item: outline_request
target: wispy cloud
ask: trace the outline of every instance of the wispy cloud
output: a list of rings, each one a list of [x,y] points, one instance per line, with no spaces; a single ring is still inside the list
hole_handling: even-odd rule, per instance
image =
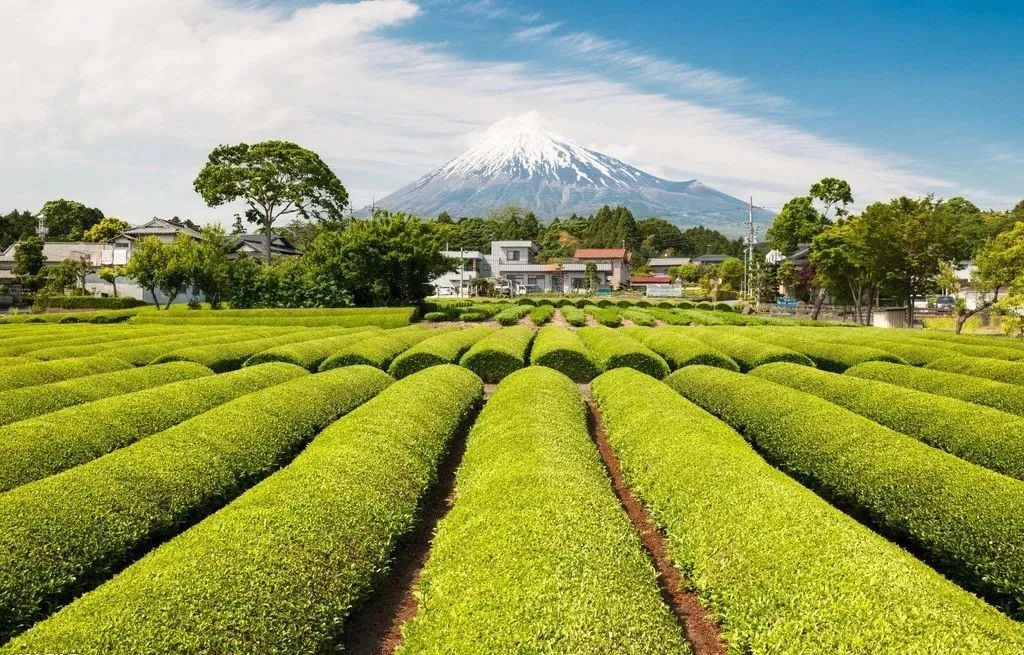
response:
[[[552,22],[534,26],[520,30],[514,33],[512,39],[519,41],[533,41],[540,37],[548,35],[561,26],[562,22]]]
[[[616,53],[598,39],[568,41],[567,45],[621,60],[660,79],[685,79],[690,99],[575,66],[539,68],[535,62],[497,62],[455,56],[434,44],[398,40],[387,28],[416,21],[420,7],[407,0],[370,0],[347,4],[324,3],[299,9],[243,6],[226,0],[108,0],[102,3],[79,3],[68,0],[6,0],[0,8],[0,88],[18,89],[18,101],[7,103],[0,115],[0,175],[5,181],[4,203],[34,209],[52,197],[71,196],[130,220],[174,214],[213,221],[231,211],[205,209],[190,185],[210,149],[218,144],[272,138],[291,139],[319,152],[341,177],[358,205],[393,191],[463,150],[464,136],[506,116],[539,109],[559,132],[670,179],[698,178],[725,191],[775,208],[825,174],[848,178],[860,202],[931,191],[948,196],[957,190],[952,182],[918,172],[891,155],[815,135],[761,115],[751,115],[694,99],[705,93],[743,93],[743,82],[708,71],[671,66],[667,69],[637,53]]]

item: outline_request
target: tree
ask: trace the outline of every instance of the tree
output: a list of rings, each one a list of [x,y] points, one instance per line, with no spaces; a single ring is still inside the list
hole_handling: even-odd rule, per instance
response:
[[[700,266],[692,263],[683,263],[685,264],[669,268],[669,274],[670,278],[673,282],[677,279],[681,280],[684,284],[693,284],[699,281],[701,275]]]
[[[457,265],[455,261],[440,254],[441,246],[431,225],[401,213],[381,215],[371,220],[354,222],[343,232],[325,232],[318,236],[304,257],[308,260],[311,275],[345,291],[358,306],[411,304],[421,302],[431,290],[429,284],[430,280],[452,269]]]
[[[111,266],[99,268],[98,275],[100,279],[112,285],[113,294],[114,298],[118,297],[118,291],[116,285],[117,279],[121,274],[121,267]]]
[[[718,301],[720,292],[727,289],[724,279],[719,272],[718,267],[714,266],[701,266],[702,272],[698,285],[702,292],[714,302]]]
[[[71,200],[60,199],[46,202],[40,212],[45,218],[44,224],[48,231],[47,238],[52,241],[77,241],[82,239],[85,232],[101,221],[104,216],[102,211],[96,208],[90,208],[79,202]]]
[[[809,243],[829,225],[827,218],[814,207],[812,196],[795,197],[787,202],[776,216],[766,235],[771,246],[787,255],[795,250],[800,243]]]
[[[740,287],[744,276],[744,269],[743,262],[736,258],[726,258],[718,267],[718,276],[722,278],[724,289],[729,290]]]
[[[132,250],[132,255],[124,268],[125,275],[135,280],[142,287],[150,293],[158,310],[160,306],[157,294],[163,272],[166,267],[169,254],[166,246],[155,237],[146,237],[136,242]]]
[[[289,142],[279,141],[267,141],[255,144],[224,145],[214,149],[194,182],[195,189],[209,206],[213,207],[240,200],[247,205],[246,218],[263,227],[266,243],[265,264],[270,265],[273,222],[286,215],[297,215],[307,220],[343,222],[343,210],[348,204],[348,193],[337,177],[316,153]]]
[[[794,297],[800,276],[796,264],[792,261],[787,259],[780,263],[775,272],[775,277],[778,284],[785,288],[786,292],[789,297]]]
[[[994,306],[1000,305],[1000,293],[1024,288],[1024,222],[1018,222],[1013,228],[988,241],[975,255],[971,281],[976,293],[976,301],[974,309],[968,309],[958,296],[954,310],[956,318],[955,329],[959,334],[967,320],[976,314]],[[1014,310],[1021,305],[1015,305]]]
[[[245,256],[240,256],[230,262],[229,273],[228,297],[232,308],[247,309],[257,307],[265,303],[267,295],[263,276],[268,269],[251,257]]]
[[[232,229],[230,233],[233,236],[244,235],[246,234],[246,230],[242,216],[239,214],[234,214],[234,221],[232,225]]]
[[[0,251],[4,250],[14,243],[35,235],[37,220],[32,212],[13,210],[0,216]]]
[[[164,246],[166,257],[158,278],[158,285],[168,297],[165,308],[167,310],[176,298],[190,289],[197,269],[197,254],[198,244],[191,238],[184,234],[178,234],[174,242]]]
[[[226,297],[231,279],[230,269],[231,265],[228,255],[232,249],[233,241],[220,226],[205,226],[202,231],[202,240],[192,245],[192,269],[190,277],[191,287],[204,295],[214,309],[218,309]]]
[[[687,256],[694,256],[714,254],[724,254],[732,256],[738,256],[742,254],[743,247],[741,239],[737,247],[737,242],[731,241],[718,231],[701,226],[686,229],[681,233],[682,243],[680,254]]]
[[[15,248],[12,274],[21,277],[33,277],[38,275],[44,266],[45,260],[43,253],[44,243],[40,237],[32,236],[21,241]]]
[[[588,261],[585,265],[584,276],[586,288],[592,291],[598,288],[599,284],[599,278],[596,263]]]
[[[86,276],[91,269],[87,260],[73,257],[61,261],[56,265],[47,269],[46,276],[47,281],[46,286],[51,293],[62,294],[69,288],[79,288],[84,291]]]
[[[658,218],[648,218],[637,222],[637,227],[642,238],[639,253],[645,259],[661,256],[672,256],[682,251],[683,245],[683,234],[677,226],[664,219]]]
[[[108,216],[103,218],[97,223],[83,233],[83,240],[91,242],[107,242],[111,241],[124,231],[129,229],[130,225],[126,222],[118,218],[112,216]]]
[[[809,191],[809,196],[822,202],[824,206],[822,215],[828,220],[830,211],[834,208],[837,216],[841,217],[847,214],[846,206],[854,202],[850,185],[844,180],[836,178],[824,178],[813,184]]]

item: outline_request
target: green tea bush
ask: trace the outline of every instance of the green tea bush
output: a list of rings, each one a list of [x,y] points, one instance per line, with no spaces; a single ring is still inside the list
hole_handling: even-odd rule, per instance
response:
[[[964,401],[905,388],[884,382],[826,372],[790,364],[770,364],[754,370],[752,374],[788,387],[813,394],[888,427],[968,461],[1018,479],[1024,479],[1024,421],[1019,416]]]
[[[603,326],[611,328],[620,327],[622,319],[618,310],[609,306],[602,306],[588,305],[584,308],[584,312],[592,316]]]
[[[745,372],[767,363],[783,361],[814,367],[813,361],[806,356],[791,349],[764,342],[729,331],[704,327],[693,327],[691,328],[671,328],[682,334],[695,338],[727,355],[739,365],[741,370]]]
[[[928,362],[926,368],[937,370],[964,374],[1011,384],[1024,385],[1024,363],[964,356],[952,356]]]
[[[676,307],[680,309],[693,309],[697,306],[694,302],[683,300],[674,305],[670,305],[670,307]]]
[[[652,315],[646,312],[637,310],[624,310],[623,316],[638,326],[645,326],[649,327],[655,325],[656,321]]]
[[[1024,387],[956,373],[896,365],[882,362],[870,362],[847,369],[845,375],[880,381],[929,393],[936,394],[990,407],[1024,417]]]
[[[544,366],[560,372],[577,382],[587,382],[601,372],[602,364],[598,356],[585,345],[576,332],[563,327],[547,326],[538,331],[531,352],[530,364]]]
[[[807,653],[871,653],[875,655],[974,655],[978,653],[1009,655],[1024,648],[1022,627],[954,585],[902,549],[854,521],[792,479],[770,466],[734,431],[660,383],[623,368],[598,376],[591,387],[626,479],[666,535],[673,560],[723,626],[728,652],[803,655]]]
[[[285,335],[293,331],[288,328],[264,327],[266,328],[245,328],[241,331],[231,330],[214,332],[207,336],[197,336],[191,335],[177,338],[172,340],[156,339],[140,344],[108,348],[99,352],[104,356],[121,359],[135,366],[144,366],[165,353],[183,348],[229,344],[256,339],[262,339]],[[353,328],[358,331],[367,328]]]
[[[101,373],[58,382],[0,392],[0,426],[97,400],[176,382],[212,375],[212,371],[200,365],[183,362],[141,368]]]
[[[383,308],[309,309],[272,309],[177,311],[140,311],[133,320],[134,324],[190,325],[267,325],[309,327],[349,327],[372,326],[389,329],[407,326],[416,316],[416,307],[390,307]]]
[[[516,304],[504,309],[493,317],[501,326],[510,326],[518,324],[523,317],[530,313],[533,306],[524,304]]]
[[[257,339],[188,347],[177,349],[156,358],[151,363],[162,363],[174,361],[189,361],[201,364],[218,373],[238,369],[253,355],[278,346],[303,342],[349,333],[351,331],[334,329],[301,329],[281,335]]]
[[[243,395],[294,379],[306,372],[292,365],[277,363],[225,374],[178,382],[78,405],[0,427],[0,491],[46,477],[90,461],[138,440],[166,429]]]
[[[586,409],[579,389],[567,378],[547,368],[533,367],[511,374],[497,388],[470,432],[466,453],[458,472],[456,504],[437,527],[430,557],[415,590],[419,605],[417,613],[403,628],[404,643],[398,651],[401,655],[445,653],[685,653],[689,650],[676,621],[659,596],[655,575],[634,529],[609,486],[606,472],[588,433]]]
[[[401,379],[426,368],[444,364],[457,364],[462,355],[478,341],[495,332],[493,327],[487,326],[478,326],[453,332],[448,332],[428,338],[409,348],[395,358],[390,365],[389,372],[395,379]]]
[[[158,325],[155,330],[149,326],[136,327],[132,326],[118,330],[97,328],[98,334],[87,337],[77,337],[53,340],[42,340],[27,349],[23,346],[19,348],[19,353],[36,359],[45,360],[66,359],[102,355],[105,351],[121,348],[178,342],[185,338],[225,333],[229,330],[219,326],[205,329],[185,328],[170,328]]]
[[[602,326],[592,326],[578,330],[577,333],[582,340],[598,357],[602,363],[602,367],[605,371],[620,367],[633,368],[656,378],[660,379],[669,373],[669,367],[661,356],[625,334],[613,329]]]
[[[455,320],[458,315],[453,312],[435,311],[433,312],[428,312],[423,315],[423,320],[427,322],[442,322]]]
[[[792,328],[761,330],[751,333],[751,337],[793,350],[806,356],[814,362],[817,367],[823,370],[840,373],[851,367],[865,362],[876,361],[907,365],[906,361],[894,354],[883,350],[866,346],[845,344],[829,343],[803,338],[801,334],[792,332]]]
[[[37,298],[34,304],[35,307],[42,309],[50,308],[75,310],[82,309],[107,310],[121,310],[145,306],[147,303],[137,299],[129,297],[77,296],[62,296],[48,296]]]
[[[460,313],[459,320],[470,322],[479,322],[487,320],[490,316],[486,312],[472,311],[468,311],[461,314]]]
[[[465,318],[465,314],[481,314],[488,318],[493,317],[507,307],[506,306],[489,303],[477,303],[459,310],[461,320],[469,320]]]
[[[1024,607],[1024,520],[1024,486],[1021,482],[965,461],[810,394],[756,377],[709,367],[680,368],[665,381],[696,404],[717,415],[745,435],[767,459],[812,488],[836,506],[847,509],[890,538],[907,545],[940,571],[1013,615],[1020,616]]]
[[[417,325],[399,330],[389,331],[367,339],[362,339],[336,350],[320,364],[319,371],[325,371],[340,367],[359,364],[372,366],[386,371],[394,358],[411,347],[426,339],[460,329],[452,326],[430,329],[424,329]]]
[[[587,306],[592,304],[591,298],[585,296],[577,299],[573,303],[576,308],[581,309]]]
[[[264,350],[253,355],[244,362],[244,366],[250,366],[270,362],[286,362],[300,366],[312,372],[316,371],[320,365],[327,357],[352,344],[384,334],[379,328],[374,327],[360,328],[356,332],[296,343],[289,343]]]
[[[550,321],[554,314],[554,308],[550,305],[540,305],[529,312],[529,317],[532,323],[537,326],[541,326]]]
[[[567,305],[560,308],[561,315],[571,326],[580,327],[587,325],[587,318],[586,314],[583,310]]]
[[[130,366],[121,360],[102,357],[89,357],[87,358],[56,360],[18,364],[0,369],[0,391],[29,387],[85,376],[126,369]]]
[[[709,311],[715,309],[711,302],[699,302],[694,305],[694,309],[701,310],[707,310]]]
[[[884,351],[899,357],[912,366],[923,366],[938,359],[942,359],[950,356],[949,351],[915,343],[904,343],[876,338],[873,330],[862,329],[857,330],[816,327],[814,328],[798,328],[798,333],[801,338],[829,343],[846,344],[869,347]]]
[[[509,374],[527,365],[529,348],[535,334],[533,329],[523,326],[514,326],[502,329],[476,342],[463,356],[460,361],[461,365],[470,369],[486,382],[491,383],[499,381]]]
[[[336,419],[377,394],[393,380],[384,373],[368,367],[351,367],[318,375],[308,375],[238,398],[167,430],[61,474],[34,482],[0,495],[0,638],[44,615],[107,578],[122,565],[137,557],[141,548],[181,531],[198,519],[215,510],[291,459],[314,435]]]
[[[518,305],[534,307],[537,306],[537,302],[533,299],[528,297],[521,297],[514,300],[513,302]]]
[[[663,357],[673,370],[687,366],[701,364],[739,371],[739,366],[729,357],[720,351],[696,339],[691,338],[680,332],[661,329],[647,329],[631,332],[629,336],[636,339],[655,352]]]
[[[340,624],[379,581],[395,548],[416,521],[419,502],[437,476],[438,462],[483,391],[479,380],[470,371],[449,365],[427,369],[391,386],[323,431],[295,460],[199,524],[152,552],[108,582],[16,639],[10,647],[27,651],[66,648],[84,653],[174,655],[182,652],[182,635],[187,635],[189,653],[324,653],[335,644]],[[350,375],[342,370],[327,375]]]

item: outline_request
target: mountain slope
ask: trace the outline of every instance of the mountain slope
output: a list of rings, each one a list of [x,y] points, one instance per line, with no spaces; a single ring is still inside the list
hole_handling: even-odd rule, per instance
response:
[[[533,211],[541,218],[566,217],[573,213],[589,215],[605,204],[627,206],[638,219],[653,216],[665,218],[684,228],[700,224],[734,234],[742,232],[747,219],[746,202],[709,187],[696,180],[673,182],[646,173],[615,158],[588,149],[541,126],[534,116],[527,115],[502,122],[491,128],[483,141],[437,169],[377,202],[378,207],[432,217],[446,210],[453,217],[486,215],[488,211],[511,204]],[[772,213],[755,208],[755,221],[762,225],[770,222]]]

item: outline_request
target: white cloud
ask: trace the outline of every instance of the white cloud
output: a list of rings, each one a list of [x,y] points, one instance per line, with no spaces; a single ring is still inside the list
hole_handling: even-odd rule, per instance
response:
[[[520,30],[514,33],[512,39],[519,41],[532,41],[540,37],[548,35],[561,26],[562,22],[552,22],[534,26]]]
[[[678,180],[697,177],[730,193],[776,208],[825,174],[848,178],[860,202],[927,190],[950,196],[951,183],[919,174],[885,154],[815,136],[777,122],[650,91],[594,73],[570,69],[542,69],[533,63],[477,61],[456,57],[433,45],[399,41],[384,29],[416,19],[420,8],[406,0],[370,0],[353,4],[322,4],[296,10],[231,4],[224,0],[7,0],[0,5],[0,88],[17,91],[0,112],[0,173],[5,181],[4,204],[35,209],[52,197],[71,196],[130,220],[173,214],[209,219],[230,217],[230,210],[204,208],[190,185],[210,149],[220,143],[276,138],[290,139],[318,151],[337,172],[359,205],[392,191],[460,152],[464,137],[505,116],[540,110],[559,132],[655,173]],[[665,73],[689,75],[696,87],[727,89],[732,81],[713,72],[679,68]],[[577,47],[605,48],[597,40]],[[635,65],[655,67],[659,64],[639,59]]]

